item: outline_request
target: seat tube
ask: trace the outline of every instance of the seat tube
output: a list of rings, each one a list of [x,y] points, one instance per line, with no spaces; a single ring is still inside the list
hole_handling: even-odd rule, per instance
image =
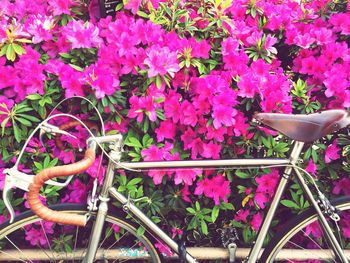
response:
[[[283,176],[280,181],[275,192],[274,197],[267,214],[261,227],[254,245],[247,259],[247,263],[256,263],[258,260],[259,254],[262,248],[264,240],[270,227],[271,223],[276,211],[287,184],[289,180],[289,177],[292,171],[292,167],[286,167],[284,171]],[[290,156],[290,163],[295,164],[298,159],[304,144],[305,143],[296,141]]]

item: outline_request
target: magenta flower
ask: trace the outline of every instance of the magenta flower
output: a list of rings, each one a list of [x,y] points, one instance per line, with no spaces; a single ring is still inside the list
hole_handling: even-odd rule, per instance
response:
[[[101,44],[101,40],[99,36],[99,29],[91,23],[90,22],[86,22],[79,20],[73,20],[68,23],[64,28],[62,32],[63,32],[64,36],[67,40],[67,41],[71,43],[72,48],[90,48],[97,47]]]
[[[253,216],[251,222],[251,226],[253,230],[257,232],[259,230],[263,220],[262,216],[260,212],[259,212],[254,215]]]
[[[315,177],[316,173],[317,167],[315,163],[314,163],[312,159],[310,159],[305,169],[308,172],[314,175]]]
[[[328,146],[325,152],[325,161],[326,163],[330,163],[332,161],[336,160],[341,157],[340,156],[339,152],[340,150],[337,146],[337,141],[335,140],[332,144]]]
[[[171,121],[167,120],[160,123],[160,127],[155,130],[157,137],[158,142],[164,141],[164,139],[169,139],[174,140],[176,132],[176,125]]]
[[[49,7],[49,8],[51,11],[53,16],[57,16],[62,14],[66,14],[70,15],[70,8],[78,4],[73,0],[52,0],[48,1]]]
[[[53,36],[52,35],[52,30],[55,26],[55,22],[53,17],[51,16],[47,16],[39,14],[37,16],[31,17],[31,21],[28,28],[28,34],[29,32],[33,36],[32,41],[34,45],[43,41],[47,41],[52,40]]]
[[[219,205],[220,204],[220,200],[221,198],[224,202],[228,202],[227,197],[231,193],[230,188],[230,182],[226,180],[224,176],[222,175],[217,175],[211,179],[205,178],[204,180],[197,182],[197,185],[195,191],[195,195],[199,195],[204,194],[206,197],[211,198],[214,200],[215,205]]]
[[[346,178],[343,178],[336,182],[334,182],[334,187],[332,193],[339,195],[339,194],[350,195],[350,179]]]
[[[175,184],[177,185],[182,183],[186,185],[192,185],[193,181],[194,182],[198,175],[202,174],[201,170],[197,169],[176,169],[174,179]]]
[[[172,238],[174,238],[179,235],[180,236],[184,235],[183,234],[183,230],[177,227],[172,227]]]
[[[162,47],[158,45],[155,45],[148,49],[147,53],[147,57],[144,61],[144,62],[148,67],[148,76],[149,78],[154,77],[158,75],[163,76],[168,73],[171,77],[174,77],[174,74],[180,70],[179,64],[178,63],[177,56],[175,52],[171,52],[168,47]]]
[[[276,55],[277,53],[277,49],[274,47],[272,47],[276,44],[277,40],[275,37],[271,37],[270,35],[267,35],[265,41],[264,45],[264,49],[267,51],[267,55],[271,55],[272,54]]]
[[[247,210],[242,209],[238,211],[234,217],[235,222],[236,221],[240,221],[246,223],[247,221],[247,217],[249,216],[250,212],[251,211]]]
[[[203,144],[203,152],[201,154],[203,157],[208,158],[214,159],[218,159],[220,158],[221,146],[220,144],[216,144],[211,141],[207,144]]]
[[[142,122],[144,114],[148,115],[149,120],[154,121],[157,119],[156,109],[157,105],[156,104],[151,96],[143,97],[132,96],[129,100],[131,106],[128,115],[129,118],[136,118],[138,122]]]
[[[323,233],[321,228],[318,222],[319,221],[316,221],[308,225],[307,226],[305,230],[304,235],[307,237],[311,236],[317,239],[323,236]]]
[[[98,63],[91,65],[85,72],[86,80],[89,85],[91,85],[92,88],[95,92],[96,98],[100,99],[106,96],[107,95],[113,95],[115,91],[119,88],[120,83],[118,78],[112,75],[109,68],[99,64]]]
[[[213,111],[212,115],[213,119],[214,119],[213,124],[215,128],[216,129],[220,128],[223,125],[227,126],[231,126],[235,124],[235,120],[234,117],[237,113],[237,111],[231,107],[229,106],[220,105],[216,105],[214,106],[213,107]]]

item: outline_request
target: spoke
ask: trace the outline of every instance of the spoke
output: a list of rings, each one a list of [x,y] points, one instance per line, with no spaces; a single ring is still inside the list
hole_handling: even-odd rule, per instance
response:
[[[13,246],[14,247],[23,255],[25,255],[22,250],[15,245],[13,241],[12,243],[12,239],[11,241],[6,235],[5,237]],[[27,258],[27,260],[28,260],[33,263],[30,259]]]
[[[73,263],[74,263],[74,253],[76,249],[78,237],[79,229],[79,227],[77,227],[76,230],[75,239],[73,253]]]
[[[126,236],[128,232],[126,231],[122,236],[111,245],[108,247],[107,251],[111,249],[116,243],[120,242],[120,239],[121,241],[124,237],[125,236]]]
[[[51,247],[51,245],[46,233],[46,231],[44,227],[43,222],[44,221],[40,220],[40,224],[42,229],[43,229],[44,235],[47,242],[50,250],[52,253],[52,257],[54,260],[54,262],[56,262],[55,255],[54,257],[53,251]]]
[[[103,244],[107,239],[111,233],[112,231],[112,227],[110,227],[110,228],[105,236],[105,237],[101,242],[101,243],[98,248],[99,250],[101,248]]]
[[[291,241],[289,241],[287,242],[295,246],[296,247],[301,249],[302,250],[308,250],[299,245]],[[325,252],[323,248],[322,250],[321,246],[320,249],[324,252]],[[315,253],[314,254],[317,258],[317,254]],[[336,261],[332,260],[332,261],[336,263]],[[324,254],[327,255],[327,253]],[[310,251],[309,249],[308,251]],[[329,260],[328,262],[330,262]]]
[[[134,248],[137,244],[137,242],[135,242],[135,244],[131,247],[127,249],[131,249]],[[120,263],[122,263],[127,261],[130,259],[127,259],[123,261],[120,261]],[[112,262],[112,263],[116,262],[117,259]]]

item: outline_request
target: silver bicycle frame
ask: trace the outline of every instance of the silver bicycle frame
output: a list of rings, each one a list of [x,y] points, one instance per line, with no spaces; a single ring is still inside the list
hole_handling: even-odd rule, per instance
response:
[[[344,262],[348,262],[339,245],[323,214],[300,172],[295,167],[304,144],[301,142],[295,142],[289,159],[243,159],[211,160],[180,161],[144,162],[121,162],[119,167],[133,169],[148,169],[181,168],[208,168],[208,167],[221,169],[224,167],[258,167],[262,168],[268,166],[285,166],[284,172],[277,187],[274,197],[267,214],[261,227],[254,246],[251,250],[247,259],[247,263],[256,263],[265,238],[290,177],[292,170],[295,171],[298,180],[309,199],[311,204],[315,207],[321,222],[321,224],[334,250],[337,254]],[[94,257],[97,250],[104,222],[107,214],[108,208],[109,195],[115,198],[123,205],[123,209],[131,213],[145,226],[171,248],[174,252],[178,253],[178,244],[155,224],[139,209],[123,195],[116,190],[112,185],[113,184],[114,172],[117,165],[110,161],[108,165],[106,176],[102,191],[100,195],[100,204],[88,249],[88,253],[84,261],[87,263],[93,262]],[[197,262],[188,252],[185,259],[191,263]],[[119,162],[120,154],[113,160]]]

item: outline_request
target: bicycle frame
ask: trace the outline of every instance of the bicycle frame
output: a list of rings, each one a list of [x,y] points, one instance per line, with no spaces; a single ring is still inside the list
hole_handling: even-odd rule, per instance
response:
[[[120,168],[137,169],[178,168],[217,168],[248,167],[252,166],[262,168],[268,166],[285,166],[284,172],[277,187],[275,194],[267,214],[261,227],[254,245],[250,251],[249,255],[245,262],[252,263],[257,262],[260,253],[262,249],[263,243],[279,203],[285,190],[293,169],[302,188],[306,194],[311,204],[317,212],[320,219],[321,225],[334,251],[343,262],[348,262],[328,223],[312,193],[296,165],[304,144],[303,142],[295,142],[289,159],[240,159],[218,160],[173,161],[159,162],[120,162]],[[178,253],[178,244],[155,224],[139,209],[126,197],[120,193],[112,186],[113,182],[114,174],[117,165],[109,160],[105,179],[100,196],[100,202],[96,220],[89,243],[88,252],[83,262],[89,263],[93,261],[95,254],[97,250],[105,218],[107,214],[109,197],[111,196],[117,200],[122,204],[124,210],[133,214],[136,218],[175,252]],[[188,252],[185,259],[191,263],[198,262]],[[118,152],[112,156],[114,160],[119,163],[121,154]]]

